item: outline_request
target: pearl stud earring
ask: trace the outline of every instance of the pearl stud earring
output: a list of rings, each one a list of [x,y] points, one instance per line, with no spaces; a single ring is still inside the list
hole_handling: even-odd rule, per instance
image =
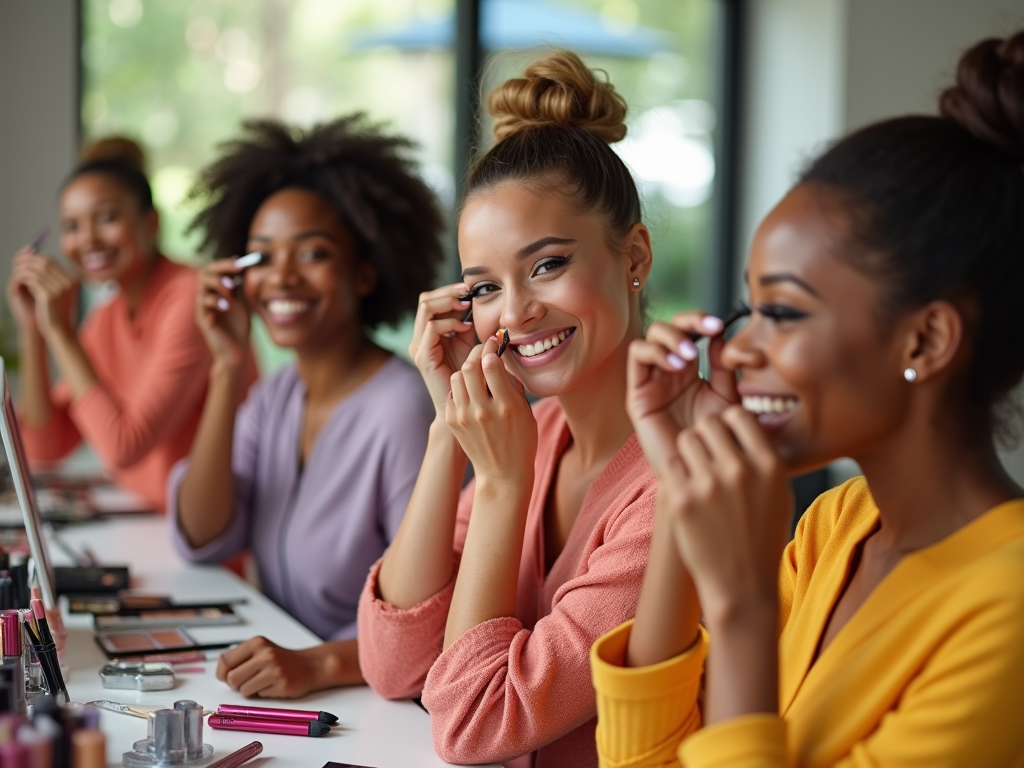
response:
[[[908,368],[904,370],[903,375],[905,380],[911,383],[915,381],[917,377],[917,371],[912,368]]]

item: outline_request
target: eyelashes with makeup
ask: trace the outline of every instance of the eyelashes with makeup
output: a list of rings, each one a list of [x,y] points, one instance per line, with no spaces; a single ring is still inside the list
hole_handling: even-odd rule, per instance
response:
[[[800,320],[807,317],[808,313],[783,305],[765,304],[767,305],[760,305],[755,308],[758,313],[771,320],[777,322],[793,321]]]
[[[537,264],[532,276],[536,276],[538,273],[543,274],[538,271],[545,267],[551,267],[551,271],[561,268],[575,255],[571,253],[566,256],[548,257]],[[499,290],[499,287],[491,283],[480,283],[472,288],[465,296],[460,297],[460,300],[465,301],[484,296]]]

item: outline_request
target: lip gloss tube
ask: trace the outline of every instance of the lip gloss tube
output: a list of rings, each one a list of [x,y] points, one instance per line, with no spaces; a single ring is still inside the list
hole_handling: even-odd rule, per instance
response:
[[[17,610],[5,610],[0,617],[0,632],[2,636],[3,668],[11,670],[11,689],[10,697],[11,711],[18,715],[22,715],[26,712],[24,668],[22,662],[21,639],[22,635],[21,618]]]
[[[215,714],[239,716],[261,719],[301,722],[318,721],[331,725],[338,722],[338,717],[325,711],[318,711],[274,708],[237,705],[219,705]]]
[[[216,714],[209,715],[208,724],[211,728],[217,729],[286,735],[317,737],[323,735],[331,730],[330,725],[317,721],[295,722],[250,718]]]

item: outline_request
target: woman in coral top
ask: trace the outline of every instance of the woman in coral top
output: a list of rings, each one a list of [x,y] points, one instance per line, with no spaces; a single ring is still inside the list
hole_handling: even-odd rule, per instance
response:
[[[605,766],[851,766],[1007,766],[1024,764],[1024,526],[1023,493],[1001,467],[992,436],[1004,426],[996,407],[1024,377],[1024,326],[1019,319],[1024,276],[1024,32],[1006,40],[985,40],[966,53],[936,117],[905,117],[874,124],[844,138],[818,158],[762,224],[752,246],[748,271],[752,319],[731,341],[711,343],[712,375],[707,383],[666,363],[667,356],[702,317],[691,314],[653,328],[631,351],[630,415],[659,479],[659,504],[649,567],[635,619],[598,641],[592,657],[599,704],[598,746]],[[785,547],[792,502],[785,478],[843,456],[855,457],[865,474],[816,500]]]
[[[419,696],[430,713],[435,749],[444,760],[461,763],[498,762],[565,768],[597,765],[594,737],[596,702],[589,678],[588,652],[593,640],[633,615],[646,559],[655,503],[655,480],[636,441],[625,408],[627,347],[642,334],[641,290],[652,264],[650,241],[630,173],[608,144],[624,137],[624,101],[573,54],[561,51],[541,60],[491,93],[488,109],[495,118],[496,145],[478,161],[470,177],[457,231],[464,282],[422,294],[410,351],[430,390],[436,411],[419,477],[395,540],[370,575],[359,606],[359,652],[364,677],[379,693],[392,698]],[[461,490],[467,459],[473,464],[475,482]],[[507,329],[509,343],[499,359],[498,329]],[[547,398],[531,409],[525,391]]]
[[[19,327],[21,392],[20,423],[30,461],[55,461],[65,456],[84,439],[95,449],[114,479],[162,510],[167,477],[173,463],[187,454],[201,414],[211,358],[192,317],[196,282],[194,270],[166,259],[158,250],[159,219],[143,168],[142,150],[127,139],[105,139],[88,149],[64,186],[60,199],[60,244],[74,271],[67,270],[52,258],[27,247],[16,255],[6,294]],[[113,282],[118,292],[110,302],[90,313],[80,330],[74,326],[73,309],[81,280],[96,284]],[[55,361],[61,381],[51,390],[48,356]],[[247,362],[246,387],[256,378],[256,369],[250,355]]]

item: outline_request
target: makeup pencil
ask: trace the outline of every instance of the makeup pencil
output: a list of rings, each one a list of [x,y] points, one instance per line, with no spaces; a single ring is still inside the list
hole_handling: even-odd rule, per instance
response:
[[[741,304],[723,320],[723,327],[721,333],[725,333],[732,325],[741,319],[750,315],[752,310],[748,305]],[[699,332],[689,332],[688,336],[692,342],[696,342],[707,335]]]
[[[261,753],[263,749],[262,743],[258,741],[254,741],[249,744],[241,748],[210,765],[206,768],[237,768]]]
[[[302,710],[235,705],[219,705],[215,714],[248,717],[262,719],[301,722],[317,721],[331,725],[337,723],[339,719],[336,715],[323,711]]]
[[[59,662],[57,657],[55,643],[46,618],[45,610],[42,600],[34,597],[31,601],[31,607],[36,620],[39,631],[39,637],[43,645],[45,655],[50,657],[54,680],[59,689],[50,691],[56,696],[58,690],[63,694],[65,701],[71,701],[68,692],[59,668]]]
[[[322,736],[331,730],[331,725],[317,721],[297,722],[252,718],[224,715],[214,713],[208,717],[208,725],[212,728],[217,729],[287,735],[314,737]]]
[[[50,231],[48,226],[43,226],[29,244],[29,251],[33,254],[38,253],[46,239]]]

